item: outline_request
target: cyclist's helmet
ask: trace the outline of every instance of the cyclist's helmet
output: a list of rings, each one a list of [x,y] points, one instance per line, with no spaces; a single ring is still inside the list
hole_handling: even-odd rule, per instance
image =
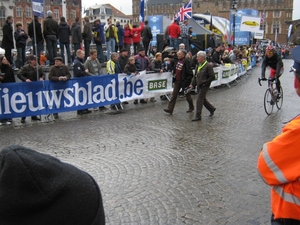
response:
[[[274,52],[274,47],[270,45],[268,47],[267,45],[266,52]]]

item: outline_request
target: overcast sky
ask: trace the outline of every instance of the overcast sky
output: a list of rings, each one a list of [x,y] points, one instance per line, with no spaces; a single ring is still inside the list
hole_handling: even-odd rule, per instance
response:
[[[98,4],[98,5],[103,4],[110,4],[127,15],[131,15],[132,13],[132,0],[120,0],[111,2],[108,0],[83,0],[82,3],[84,8],[88,8],[90,6]],[[294,0],[294,3],[293,18],[291,19],[295,20],[300,19],[300,11],[299,13],[300,5],[300,0]]]
[[[85,9],[89,7],[98,4],[96,5],[106,4],[110,4],[122,12],[127,15],[131,15],[132,13],[132,0],[119,0],[115,1],[103,0],[82,0],[82,4]]]
[[[299,13],[300,5],[300,1],[298,0],[294,0],[293,9],[293,16],[292,20],[295,20],[300,19],[300,11]]]

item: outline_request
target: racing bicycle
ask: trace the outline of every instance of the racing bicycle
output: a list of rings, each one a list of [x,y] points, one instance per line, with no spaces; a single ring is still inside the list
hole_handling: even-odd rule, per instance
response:
[[[273,111],[274,106],[275,104],[278,110],[281,109],[283,102],[283,90],[281,86],[280,87],[280,94],[278,91],[276,85],[277,80],[276,78],[272,78],[264,79],[258,78],[258,82],[260,86],[262,86],[261,81],[268,81],[268,87],[266,91],[265,90],[264,101],[264,109],[267,115],[270,115]]]

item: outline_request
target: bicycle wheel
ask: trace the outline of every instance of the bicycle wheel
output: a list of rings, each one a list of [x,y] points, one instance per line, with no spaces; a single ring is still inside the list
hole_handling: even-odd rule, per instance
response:
[[[264,108],[267,115],[270,115],[272,113],[275,102],[273,100],[272,94],[270,90],[268,89],[267,89],[264,96]]]
[[[281,109],[283,102],[283,90],[281,86],[280,88],[280,95],[277,99],[276,103],[276,107],[279,109]]]

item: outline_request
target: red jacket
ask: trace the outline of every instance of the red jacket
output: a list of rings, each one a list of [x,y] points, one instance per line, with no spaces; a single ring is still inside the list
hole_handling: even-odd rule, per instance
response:
[[[140,27],[136,28],[132,28],[132,41],[133,43],[137,43],[141,41],[141,32],[143,31],[144,27],[144,23],[141,22],[140,25]]]
[[[128,26],[126,29],[125,27],[124,34],[124,39],[123,43],[126,44],[130,44],[131,46],[132,42],[132,31]]]
[[[168,35],[172,38],[178,38],[180,35],[180,29],[179,24],[178,26],[176,22],[173,22],[168,28]]]

